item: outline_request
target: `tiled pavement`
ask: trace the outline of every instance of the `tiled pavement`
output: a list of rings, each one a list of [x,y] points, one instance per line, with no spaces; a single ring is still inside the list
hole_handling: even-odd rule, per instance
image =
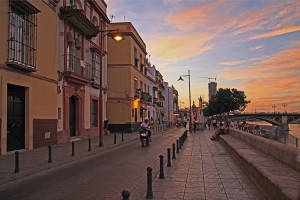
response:
[[[168,167],[164,166],[165,179],[159,179],[157,168],[153,176],[153,199],[165,200],[182,199],[191,199],[195,200],[206,199],[266,199],[263,195],[233,160],[220,143],[209,139],[213,133],[213,130],[204,130],[189,134],[180,152],[176,155],[176,159],[172,160],[172,167]],[[114,144],[114,134],[104,135],[104,147],[98,147],[98,138],[92,138],[92,151],[88,152],[88,141],[84,139],[75,142],[75,156],[71,156],[71,144],[62,144],[53,146],[52,159],[53,163],[47,163],[48,159],[48,147],[20,152],[20,173],[14,173],[14,154],[9,154],[5,156],[0,156],[0,185],[11,181],[20,179],[56,167],[75,161],[82,158],[114,148],[139,138],[137,133],[131,134],[124,134],[124,142],[121,142],[121,134],[117,134],[117,144]],[[139,199],[145,199],[147,189],[143,187],[132,192],[130,200]]]
[[[248,200],[253,199],[266,199],[263,195],[233,160],[220,143],[215,141],[211,141],[210,138],[213,133],[211,129],[189,134],[187,139],[183,146],[176,159],[172,160],[172,167],[164,167],[165,179],[159,179],[158,173],[153,180],[153,199],[165,200],[178,199],[206,200],[239,199]]]

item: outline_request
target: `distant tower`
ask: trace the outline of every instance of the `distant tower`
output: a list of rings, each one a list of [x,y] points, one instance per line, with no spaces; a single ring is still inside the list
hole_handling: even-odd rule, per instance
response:
[[[210,100],[212,96],[216,95],[217,91],[217,82],[209,82],[208,84],[208,88],[209,100]]]

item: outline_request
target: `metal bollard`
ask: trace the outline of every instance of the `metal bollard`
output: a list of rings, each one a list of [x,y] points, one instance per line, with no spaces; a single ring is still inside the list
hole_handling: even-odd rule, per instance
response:
[[[72,143],[72,156],[75,156],[75,144],[73,140]]]
[[[48,147],[48,163],[52,163],[52,149],[50,144]]]
[[[171,157],[170,148],[167,148],[167,157],[168,155],[167,167],[171,167]]]
[[[180,150],[182,145],[181,144],[181,135],[179,138],[179,148]]]
[[[176,140],[177,148],[176,153],[179,153],[179,140]]]
[[[164,167],[163,169],[164,162],[163,164],[164,161],[163,160],[164,156],[162,155],[159,156],[160,160],[160,170],[159,179],[164,179]]]
[[[184,142],[184,136],[182,134],[181,139],[181,146],[183,146]]]
[[[91,151],[91,140],[90,135],[88,139],[88,143],[89,147],[88,145],[88,151]]]
[[[153,199],[152,183],[152,169],[153,168],[149,167],[147,169],[147,194],[146,198],[149,199]]]
[[[114,144],[116,144],[116,134],[114,132]]]
[[[175,143],[173,143],[172,146],[172,150],[173,156],[172,154],[172,159],[176,159],[175,152]]]
[[[20,172],[19,163],[19,153],[17,150],[15,153],[15,168],[14,173],[19,173]]]
[[[123,196],[122,200],[131,200],[129,198],[130,194],[129,190],[126,189],[122,191],[122,198]]]
[[[122,133],[122,142],[124,142],[124,133]]]

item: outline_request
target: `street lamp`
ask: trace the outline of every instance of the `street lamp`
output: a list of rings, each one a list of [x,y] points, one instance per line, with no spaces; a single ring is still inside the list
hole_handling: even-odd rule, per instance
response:
[[[180,101],[180,105],[179,106],[181,111],[181,104],[183,104],[185,103]]]
[[[102,74],[102,60],[104,56],[103,49],[103,39],[109,34],[115,31],[117,31],[117,33],[112,36],[112,39],[118,42],[122,41],[125,38],[119,33],[119,29],[114,29],[116,30],[104,30],[100,31],[100,61],[99,74],[100,78],[99,98],[99,147],[103,147],[103,128],[104,130],[103,124],[104,120],[103,119],[103,106],[104,108],[103,101],[103,93]]]
[[[188,77],[189,85],[189,111],[190,115],[189,120],[190,118],[189,123],[189,128],[190,134],[192,129],[191,128],[192,124],[191,123],[192,118],[191,120],[192,113],[191,106],[191,96],[190,81],[190,70],[188,70],[188,75],[181,75],[178,80],[179,81],[183,81],[185,80],[181,77]]]
[[[287,105],[288,104],[284,103],[282,105],[284,108],[284,112],[286,112],[286,109]]]
[[[276,105],[272,105],[273,110],[274,108],[274,112],[275,114],[275,109],[277,106]]]

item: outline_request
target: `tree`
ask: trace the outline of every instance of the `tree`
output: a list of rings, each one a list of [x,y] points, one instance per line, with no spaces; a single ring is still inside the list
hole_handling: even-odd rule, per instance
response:
[[[217,92],[215,96],[212,96],[211,101],[210,99],[209,104],[204,110],[204,115],[208,116],[212,115],[216,115],[225,113],[229,114],[229,112],[239,110],[239,111],[243,111],[250,102],[245,98],[247,98],[244,92],[245,91],[237,91],[239,90],[232,88],[234,89],[226,88],[227,89],[220,88]]]

